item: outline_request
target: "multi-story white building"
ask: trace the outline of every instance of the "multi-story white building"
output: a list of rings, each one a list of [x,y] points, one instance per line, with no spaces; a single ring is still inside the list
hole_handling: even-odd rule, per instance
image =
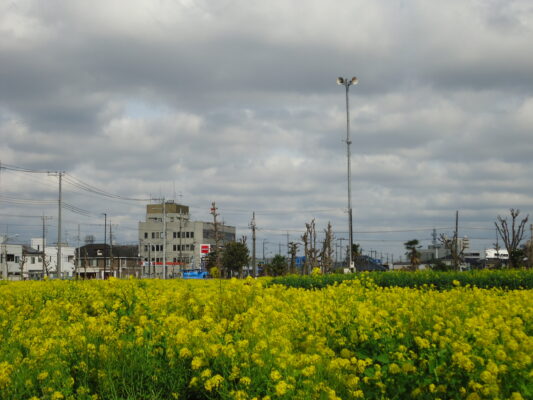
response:
[[[190,220],[189,207],[175,203],[167,200],[163,209],[163,204],[153,204],[147,205],[145,221],[139,222],[139,253],[144,268],[143,276],[163,277],[163,266],[166,260],[168,278],[180,276],[183,270],[196,269],[202,269],[202,250],[216,245],[218,235],[218,243],[221,247],[225,242],[234,241],[236,232],[235,227],[225,225],[217,223],[216,231],[213,223]]]

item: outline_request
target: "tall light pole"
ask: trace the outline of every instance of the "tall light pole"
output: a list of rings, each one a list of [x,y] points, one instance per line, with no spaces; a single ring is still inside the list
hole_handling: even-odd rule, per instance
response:
[[[352,215],[351,194],[351,154],[350,147],[351,143],[350,136],[350,128],[349,105],[349,87],[358,83],[358,79],[354,77],[349,80],[345,78],[339,77],[336,84],[345,86],[346,92],[346,99],[347,133],[346,137],[347,151],[347,172],[348,194],[348,208],[349,230],[349,238],[348,261],[348,268],[351,268],[352,264],[353,231]]]

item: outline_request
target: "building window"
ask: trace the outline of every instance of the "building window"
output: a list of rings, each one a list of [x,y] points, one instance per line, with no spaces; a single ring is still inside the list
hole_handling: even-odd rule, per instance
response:
[[[194,249],[194,244],[191,244],[190,246],[190,250],[193,251]]]
[[[194,238],[194,232],[190,232],[190,238]]]
[[[31,264],[35,264],[35,257],[31,257]]]
[[[148,232],[144,232],[144,238],[147,239],[148,237]]]

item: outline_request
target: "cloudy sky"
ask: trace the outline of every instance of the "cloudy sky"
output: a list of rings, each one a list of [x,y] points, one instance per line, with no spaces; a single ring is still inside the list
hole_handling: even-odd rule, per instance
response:
[[[305,223],[314,218],[320,231],[330,220],[338,238],[347,238],[346,115],[344,87],[335,85],[337,76],[358,76],[360,83],[350,89],[353,206],[355,239],[365,249],[401,256],[404,241],[416,238],[429,245],[433,227],[440,233],[451,233],[457,209],[460,213],[460,235],[468,235],[475,249],[487,248],[495,241],[494,220],[514,206],[526,214],[533,211],[533,51],[533,3],[529,0],[376,1],[196,0],[60,1],[0,0],[0,163],[37,171],[66,171],[63,200],[78,209],[64,210],[65,235],[74,245],[79,223],[82,238],[88,233],[103,237],[103,213],[109,214],[118,242],[135,243],[137,222],[144,218],[146,202],[126,199],[170,198],[190,206],[193,218],[210,221],[210,202],[215,201],[224,222],[237,226],[238,235],[248,235],[252,211],[256,211],[260,256],[264,240],[268,256],[289,240],[298,240]],[[55,218],[46,222],[48,235],[56,236],[58,178],[44,173],[21,172],[3,168],[0,173],[0,230],[25,240],[40,233],[41,214]],[[86,184],[122,198],[109,198],[82,190]]]

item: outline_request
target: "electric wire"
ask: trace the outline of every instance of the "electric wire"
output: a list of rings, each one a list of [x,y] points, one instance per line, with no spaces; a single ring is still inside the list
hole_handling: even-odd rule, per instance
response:
[[[146,202],[152,200],[147,198],[132,198],[110,193],[102,189],[100,189],[92,185],[82,181],[74,176],[69,174],[65,173],[64,178],[65,182],[66,182],[73,186],[91,193],[97,194],[104,197],[115,199],[133,201],[139,201]]]

